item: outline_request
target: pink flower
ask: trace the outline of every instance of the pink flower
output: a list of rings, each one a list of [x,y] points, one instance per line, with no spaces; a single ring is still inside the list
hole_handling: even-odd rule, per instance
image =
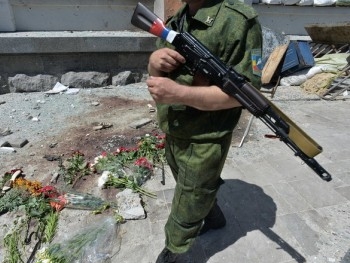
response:
[[[136,160],[134,164],[141,167],[144,167],[150,170],[153,170],[153,166],[152,163],[151,163],[147,160],[148,159],[144,157],[140,157],[140,158]]]
[[[159,149],[164,149],[165,147],[165,143],[158,143],[160,144],[156,144],[156,148]]]
[[[61,211],[65,206],[68,202],[64,196],[59,196],[54,199],[50,201],[50,206],[56,210],[57,211]]]
[[[166,136],[165,134],[159,134],[161,135],[156,135],[157,139],[160,140],[164,140]]]

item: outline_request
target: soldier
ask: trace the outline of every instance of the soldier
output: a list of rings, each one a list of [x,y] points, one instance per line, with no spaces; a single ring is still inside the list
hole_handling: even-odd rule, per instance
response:
[[[197,236],[211,229],[217,229],[225,226],[226,220],[216,200],[216,194],[223,181],[220,176],[231,142],[233,130],[239,119],[242,110],[239,102],[225,93],[202,75],[198,74],[193,75],[184,67],[185,59],[166,42],[159,39],[157,45],[158,49],[152,53],[149,59],[148,69],[150,76],[147,82],[149,91],[157,105],[159,126],[166,134],[166,157],[176,182],[175,191],[170,214],[165,227],[165,234],[166,238],[165,247],[158,257],[156,263],[169,262],[175,262],[178,255],[187,251]],[[260,87],[260,77],[254,74],[252,55],[258,50],[261,54],[262,44],[262,38],[261,27],[257,19],[257,15],[253,8],[242,3],[238,0],[184,0],[184,4],[176,14],[167,21],[167,27],[179,32],[186,31],[192,34],[214,54],[226,64],[233,67],[256,87]]]

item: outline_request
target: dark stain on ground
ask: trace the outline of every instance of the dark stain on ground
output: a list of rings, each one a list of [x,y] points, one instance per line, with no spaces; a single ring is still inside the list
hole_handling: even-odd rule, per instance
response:
[[[148,105],[149,101],[138,101],[122,99],[118,97],[103,97],[97,99],[100,104],[87,113],[82,116],[70,118],[68,121],[74,123],[74,126],[67,129],[59,136],[54,139],[59,142],[53,151],[64,154],[78,150],[84,154],[89,161],[104,152],[114,152],[120,147],[132,147],[136,145],[141,136],[144,136],[145,134],[160,133],[155,124],[155,116],[150,115]],[[144,126],[137,129],[130,127],[131,122],[141,118],[151,118],[152,122]],[[93,129],[100,124],[111,124],[111,127],[98,130]]]

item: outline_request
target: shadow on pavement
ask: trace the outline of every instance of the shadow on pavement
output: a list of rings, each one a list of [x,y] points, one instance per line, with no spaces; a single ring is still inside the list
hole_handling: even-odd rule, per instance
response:
[[[194,245],[189,252],[181,258],[180,262],[188,262],[203,263],[208,261],[212,256],[234,244],[241,238],[247,235],[247,233],[255,230],[259,230],[267,237],[292,257],[298,263],[306,262],[305,258],[271,229],[275,225],[277,207],[272,198],[265,193],[262,188],[256,185],[247,183],[241,180],[234,179],[225,180],[225,184],[221,186],[218,196],[219,204],[223,211],[227,220],[227,225],[222,229],[214,231],[212,230],[197,239]],[[232,249],[232,259],[235,263],[240,258],[242,263],[247,257],[249,252],[243,250],[246,248],[240,245],[236,248]],[[226,259],[229,254],[225,254]],[[252,246],[254,244],[247,244]]]

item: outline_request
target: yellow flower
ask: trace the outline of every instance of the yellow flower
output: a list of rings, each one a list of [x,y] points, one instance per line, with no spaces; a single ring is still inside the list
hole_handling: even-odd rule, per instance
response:
[[[16,178],[13,184],[13,187],[15,187],[23,189],[27,191],[31,194],[35,196],[37,196],[41,194],[41,192],[39,191],[42,187],[41,183],[37,181],[31,181],[26,179],[22,177],[18,177],[20,178]]]

